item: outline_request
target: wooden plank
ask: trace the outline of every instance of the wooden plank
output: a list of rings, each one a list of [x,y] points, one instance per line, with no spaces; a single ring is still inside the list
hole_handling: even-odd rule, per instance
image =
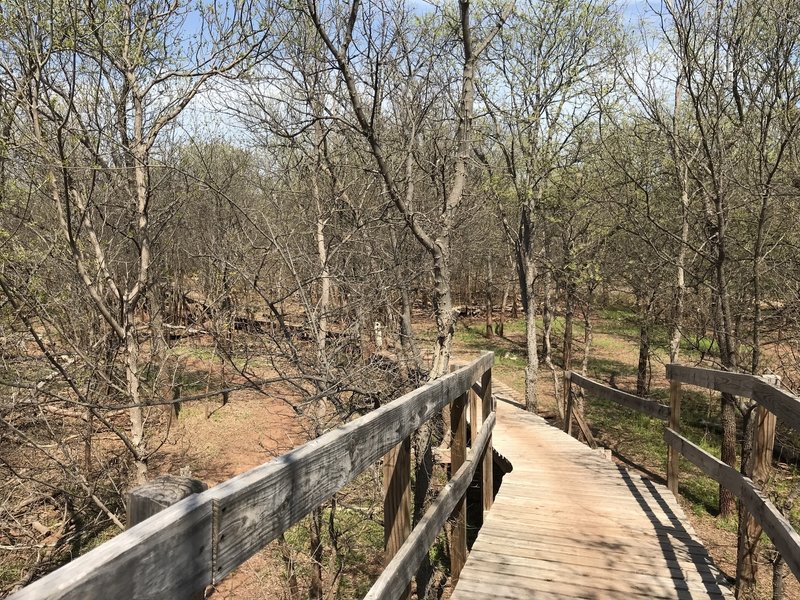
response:
[[[403,442],[390,451],[384,458],[383,469],[384,495],[384,539],[385,545],[384,564],[388,564],[397,553],[411,532],[411,488],[410,483],[411,461],[411,439],[407,438]],[[411,590],[409,585],[405,592],[399,597],[404,599],[410,597]]]
[[[193,495],[164,510],[73,561],[66,566],[49,574],[9,597],[15,600],[105,600],[109,598],[145,599],[164,598],[187,599],[202,593],[211,582],[212,549],[211,500],[205,493]]]
[[[580,580],[590,582],[594,586],[612,589],[623,581],[625,585],[645,588],[650,585],[656,585],[661,589],[683,590],[697,592],[718,591],[719,587],[713,577],[700,578],[696,577],[688,581],[679,570],[677,574],[650,569],[636,572],[626,571],[617,571],[615,560],[608,564],[581,565],[569,560],[555,562],[543,559],[524,561],[516,561],[511,557],[494,557],[482,552],[471,564],[471,572],[496,573],[503,578],[513,578],[517,580],[539,580],[574,583]]]
[[[572,569],[570,563],[561,564],[557,569],[548,569],[545,564],[537,561],[528,568],[487,563],[476,561],[465,576],[465,580],[506,582],[529,592],[550,591],[562,591],[573,594],[583,593],[584,598],[595,598],[597,593],[612,592],[619,598],[677,598],[722,593],[717,582],[694,582],[690,584],[684,580],[667,577],[654,577],[647,573],[638,574],[624,573],[617,574],[611,569],[600,570],[588,569]],[[531,597],[529,593],[520,595],[521,598]]]
[[[577,578],[566,581],[531,572],[529,576],[511,576],[471,569],[465,573],[464,582],[470,585],[485,584],[486,590],[497,589],[496,593],[490,593],[486,596],[475,596],[483,598],[493,598],[506,595],[519,599],[535,599],[541,593],[560,593],[567,597],[576,597],[594,600],[617,600],[630,598],[665,599],[694,598],[700,595],[686,590],[676,590],[674,586],[664,583],[658,586],[658,582],[645,583],[629,582],[624,575],[613,581],[598,581],[591,578]],[[719,592],[709,591],[703,594],[707,597],[718,597]]]
[[[590,428],[583,415],[580,411],[573,411],[572,417],[578,425],[581,432],[586,440],[588,445],[593,449],[597,448],[597,444],[594,438]]]
[[[748,475],[759,488],[763,488],[769,478],[775,439],[776,417],[763,406],[758,405],[750,416],[754,419],[751,462],[748,466]],[[743,591],[748,589],[750,594],[755,588],[758,570],[759,542],[763,530],[758,521],[745,509],[740,512],[740,524],[738,534],[737,563],[737,587],[743,596],[749,595]]]
[[[675,431],[680,431],[681,399],[682,395],[681,382],[673,379],[670,383],[670,406],[669,427]],[[668,444],[667,480],[668,487],[677,496],[679,485],[679,454],[677,450]]]
[[[493,460],[493,444],[492,435],[490,432],[483,458],[481,483],[482,489],[482,504],[483,512],[485,515],[493,505],[494,493],[494,488],[493,473],[494,469]],[[481,380],[482,393],[481,398],[482,423],[486,423],[490,416],[495,414],[493,393],[492,390],[492,369],[490,368],[483,373]]]
[[[466,497],[464,496],[456,502],[451,517],[450,552],[450,559],[451,577],[456,583],[466,560],[467,548],[466,506]],[[466,414],[468,396],[466,392],[454,400],[451,406],[451,429],[453,433],[451,452],[451,473],[457,473],[466,460],[467,451]]]
[[[675,447],[689,460],[698,467],[707,475],[733,492],[743,503],[749,512],[763,528],[796,577],[800,578],[800,537],[789,522],[763,493],[755,486],[751,480],[669,428],[665,428],[664,438],[667,443]]]
[[[493,414],[485,421],[475,445],[466,461],[450,480],[414,529],[406,542],[392,561],[385,569],[363,600],[396,599],[409,583],[415,574],[423,558],[429,550],[456,504],[464,495],[474,475],[481,458],[486,449],[496,418]]]
[[[782,422],[796,431],[800,432],[800,397],[778,388],[773,385],[760,379],[756,378],[753,384],[753,399],[772,413]]]
[[[475,385],[468,393],[469,399],[469,417],[470,445],[474,444],[474,443],[477,438],[480,425],[482,419],[482,415],[480,407],[480,396],[475,391]]]
[[[575,532],[563,532],[564,525],[559,521],[554,522],[555,517],[542,516],[539,520],[525,516],[521,513],[506,515],[505,519],[508,523],[493,522],[491,529],[487,531],[487,535],[501,534],[508,537],[514,536],[515,541],[529,540],[538,541],[545,539],[555,539],[570,540],[576,543],[587,540],[590,535],[601,536],[604,541],[624,542],[637,545],[648,541],[655,547],[665,538],[672,540],[672,543],[680,543],[686,546],[703,546],[689,533],[667,525],[655,526],[644,516],[638,524],[629,523],[626,525],[618,522],[615,533],[608,532],[610,524],[593,524],[588,521],[571,524],[575,526]],[[636,510],[632,506],[627,510]],[[562,512],[560,518],[566,518]]]
[[[213,579],[216,583],[243,562],[377,461],[455,398],[464,393],[481,374],[491,367],[494,355],[490,353],[480,357],[465,367],[427,384],[353,421],[299,447],[288,453],[225,482],[207,492],[213,500],[215,522],[214,539],[216,550]]]
[[[738,396],[752,397],[754,376],[748,374],[736,373],[698,367],[694,367],[675,363],[666,364],[666,375],[669,380],[676,380],[683,383],[716,390],[724,393],[728,393]]]
[[[754,425],[752,454],[753,458],[751,478],[759,487],[763,487],[769,479],[774,449],[777,420],[776,415],[772,413],[764,406],[758,406],[753,413]]]
[[[471,392],[475,394],[478,397],[483,397],[484,393],[482,386],[480,382],[474,382],[471,387]]]
[[[589,393],[597,397],[615,402],[623,406],[636,410],[654,418],[665,420],[669,419],[669,407],[652,400],[647,399],[606,386],[587,378],[581,376],[576,373],[571,373],[571,381],[582,388]]]
[[[515,538],[513,548],[509,548],[508,543],[494,539],[481,537],[473,548],[471,556],[476,558],[478,552],[495,554],[499,560],[504,560],[506,556],[512,556],[518,560],[538,559],[567,562],[571,560],[578,564],[594,564],[599,560],[608,566],[616,561],[620,570],[626,571],[641,572],[646,567],[653,569],[664,569],[671,572],[687,564],[700,563],[705,566],[713,566],[713,562],[705,552],[692,552],[692,548],[670,547],[668,557],[664,553],[664,549],[661,545],[645,546],[631,544],[630,548],[636,550],[618,561],[615,553],[598,553],[596,548],[578,543],[561,544],[557,537],[552,540],[544,539],[537,542],[529,540],[518,542]],[[708,576],[703,573],[697,573],[701,578]]]
[[[776,387],[777,377],[770,375],[758,376],[742,373],[736,373],[683,365],[673,363],[667,365],[667,377],[686,383],[753,399],[773,413],[788,426],[800,432],[800,397]]]
[[[206,484],[199,480],[171,475],[166,475],[157,478],[133,489],[128,493],[127,514],[127,528],[129,529],[161,511],[194,494],[201,493],[209,488]]]

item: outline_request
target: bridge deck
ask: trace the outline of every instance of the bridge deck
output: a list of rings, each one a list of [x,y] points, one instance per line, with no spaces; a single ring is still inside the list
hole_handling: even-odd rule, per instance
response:
[[[631,598],[730,598],[734,597],[688,523],[680,506],[668,488],[628,472],[547,423],[542,419],[502,400],[497,407],[494,447],[511,461],[514,470],[504,477],[502,486],[476,540],[451,599],[456,600],[479,598],[575,598],[608,599]],[[510,397],[511,391],[498,382],[494,384],[495,395]]]

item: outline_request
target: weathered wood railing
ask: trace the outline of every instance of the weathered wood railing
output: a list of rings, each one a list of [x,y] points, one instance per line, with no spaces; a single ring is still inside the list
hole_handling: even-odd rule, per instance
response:
[[[277,458],[199,494],[191,495],[13,595],[14,600],[46,599],[81,600],[116,598],[192,598],[217,582],[368,468],[386,455],[387,555],[392,557],[368,598],[400,598],[420,563],[451,513],[455,517],[454,530],[464,528],[464,494],[478,467],[483,463],[484,510],[488,510],[492,499],[491,434],[495,419],[491,390],[492,353],[487,353],[469,364]],[[414,530],[405,538],[410,528],[409,503],[410,435],[452,402],[452,478]],[[478,391],[482,410],[472,409],[473,444],[469,453],[466,447],[465,409],[472,389]],[[466,552],[466,534],[461,545],[450,552],[462,557]]]
[[[773,452],[776,423],[776,417],[793,429],[800,432],[800,398],[776,387],[774,378],[756,376],[674,364],[668,364],[667,377],[670,381],[670,406],[663,405],[653,400],[639,397],[604,385],[571,372],[565,374],[565,396],[569,399],[567,411],[568,425],[572,418],[570,385],[575,384],[593,396],[612,401],[657,419],[668,421],[664,429],[664,439],[668,446],[667,475],[668,487],[677,495],[679,475],[679,456],[683,456],[699,468],[703,473],[731,491],[742,503],[746,510],[745,518],[750,540],[756,540],[763,529],[795,576],[800,580],[800,537],[789,522],[767,497],[761,489],[767,480]],[[682,386],[685,383],[753,399],[757,405],[754,411],[755,426],[753,432],[752,460],[745,476],[679,434],[680,424]]]

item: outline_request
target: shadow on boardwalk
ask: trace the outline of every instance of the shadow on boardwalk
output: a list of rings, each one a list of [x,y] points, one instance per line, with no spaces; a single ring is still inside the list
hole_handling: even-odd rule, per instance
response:
[[[589,598],[596,600],[627,598],[733,598],[724,580],[687,522],[679,504],[666,488],[629,472],[548,423],[544,419],[521,409],[519,396],[496,379],[492,386],[497,398],[497,422],[494,432],[494,447],[512,463],[513,471],[505,476],[492,509],[488,512],[454,592],[453,600],[485,598]]]

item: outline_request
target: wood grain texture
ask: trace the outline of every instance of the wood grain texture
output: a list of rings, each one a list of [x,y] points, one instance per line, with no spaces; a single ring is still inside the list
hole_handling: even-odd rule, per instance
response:
[[[707,475],[734,493],[743,503],[751,515],[762,527],[796,577],[800,578],[800,537],[788,521],[764,494],[752,481],[673,430],[665,427],[664,438],[667,443],[679,450],[682,455],[698,467]]]
[[[214,534],[216,551],[213,580],[218,582],[240,564],[299,520],[379,459],[455,398],[464,393],[492,365],[493,353],[482,356],[466,366],[405,395],[276,459],[225,482],[207,492],[214,501],[217,524]]]
[[[615,402],[623,406],[636,410],[654,418],[665,420],[669,419],[669,407],[652,400],[647,399],[609,387],[582,376],[576,373],[572,373],[570,378],[573,383],[579,386],[589,393],[597,397]]]
[[[493,459],[493,444],[491,432],[490,432],[485,451],[481,468],[482,474],[481,480],[482,492],[482,505],[484,514],[490,509],[493,503],[494,493],[494,483],[493,474],[494,470]],[[486,422],[490,415],[494,414],[495,408],[492,387],[492,371],[491,368],[484,372],[481,379],[482,395],[480,400],[482,415],[482,422]]]
[[[13,595],[16,600],[46,600],[60,598],[70,600],[191,598],[222,578],[406,439],[422,424],[455,398],[465,394],[492,364],[494,354],[488,353],[469,364],[278,458],[229,480],[210,490],[186,498]]]
[[[422,560],[426,555],[455,506],[465,494],[486,451],[497,418],[493,412],[486,419],[474,446],[470,451],[467,459],[447,484],[412,532],[406,542],[392,561],[385,569],[363,600],[396,600],[414,576]]]
[[[450,550],[450,565],[452,577],[457,579],[466,560],[467,548],[466,498],[463,497],[455,503],[451,517]],[[466,414],[468,395],[465,393],[454,400],[451,406],[451,429],[453,435],[451,449],[451,473],[457,473],[466,460],[467,454]]]
[[[800,432],[800,398],[769,383],[758,378],[754,378],[752,398],[771,412],[782,422],[796,431]]]
[[[736,373],[677,364],[667,364],[666,369],[667,378],[702,387],[745,397],[751,398],[774,414],[788,426],[800,432],[800,397],[778,387],[779,379],[773,375],[754,376],[750,374]]]
[[[385,563],[388,564],[398,551],[409,535],[411,530],[411,488],[410,484],[411,464],[411,438],[406,438],[403,442],[390,451],[384,458],[383,469],[384,499],[384,533]]]
[[[682,394],[682,385],[680,381],[674,380],[670,382],[670,406],[669,427],[676,431],[680,431],[681,406]],[[673,494],[677,495],[679,486],[679,452],[668,444],[668,453],[667,472],[668,486]]]
[[[738,396],[752,397],[753,383],[754,377],[750,375],[684,365],[671,363],[666,366],[666,375],[669,380],[676,380],[683,383],[716,390],[721,392],[728,393]]]
[[[193,495],[168,508],[21,590],[10,597],[16,600],[89,600],[126,599],[157,600],[165,598],[190,598],[201,593],[211,582],[211,500],[204,493]]]
[[[157,478],[133,489],[128,494],[127,517],[127,529],[136,525],[193,494],[200,493],[208,489],[208,485],[199,480],[190,478],[171,475],[166,475]]]

